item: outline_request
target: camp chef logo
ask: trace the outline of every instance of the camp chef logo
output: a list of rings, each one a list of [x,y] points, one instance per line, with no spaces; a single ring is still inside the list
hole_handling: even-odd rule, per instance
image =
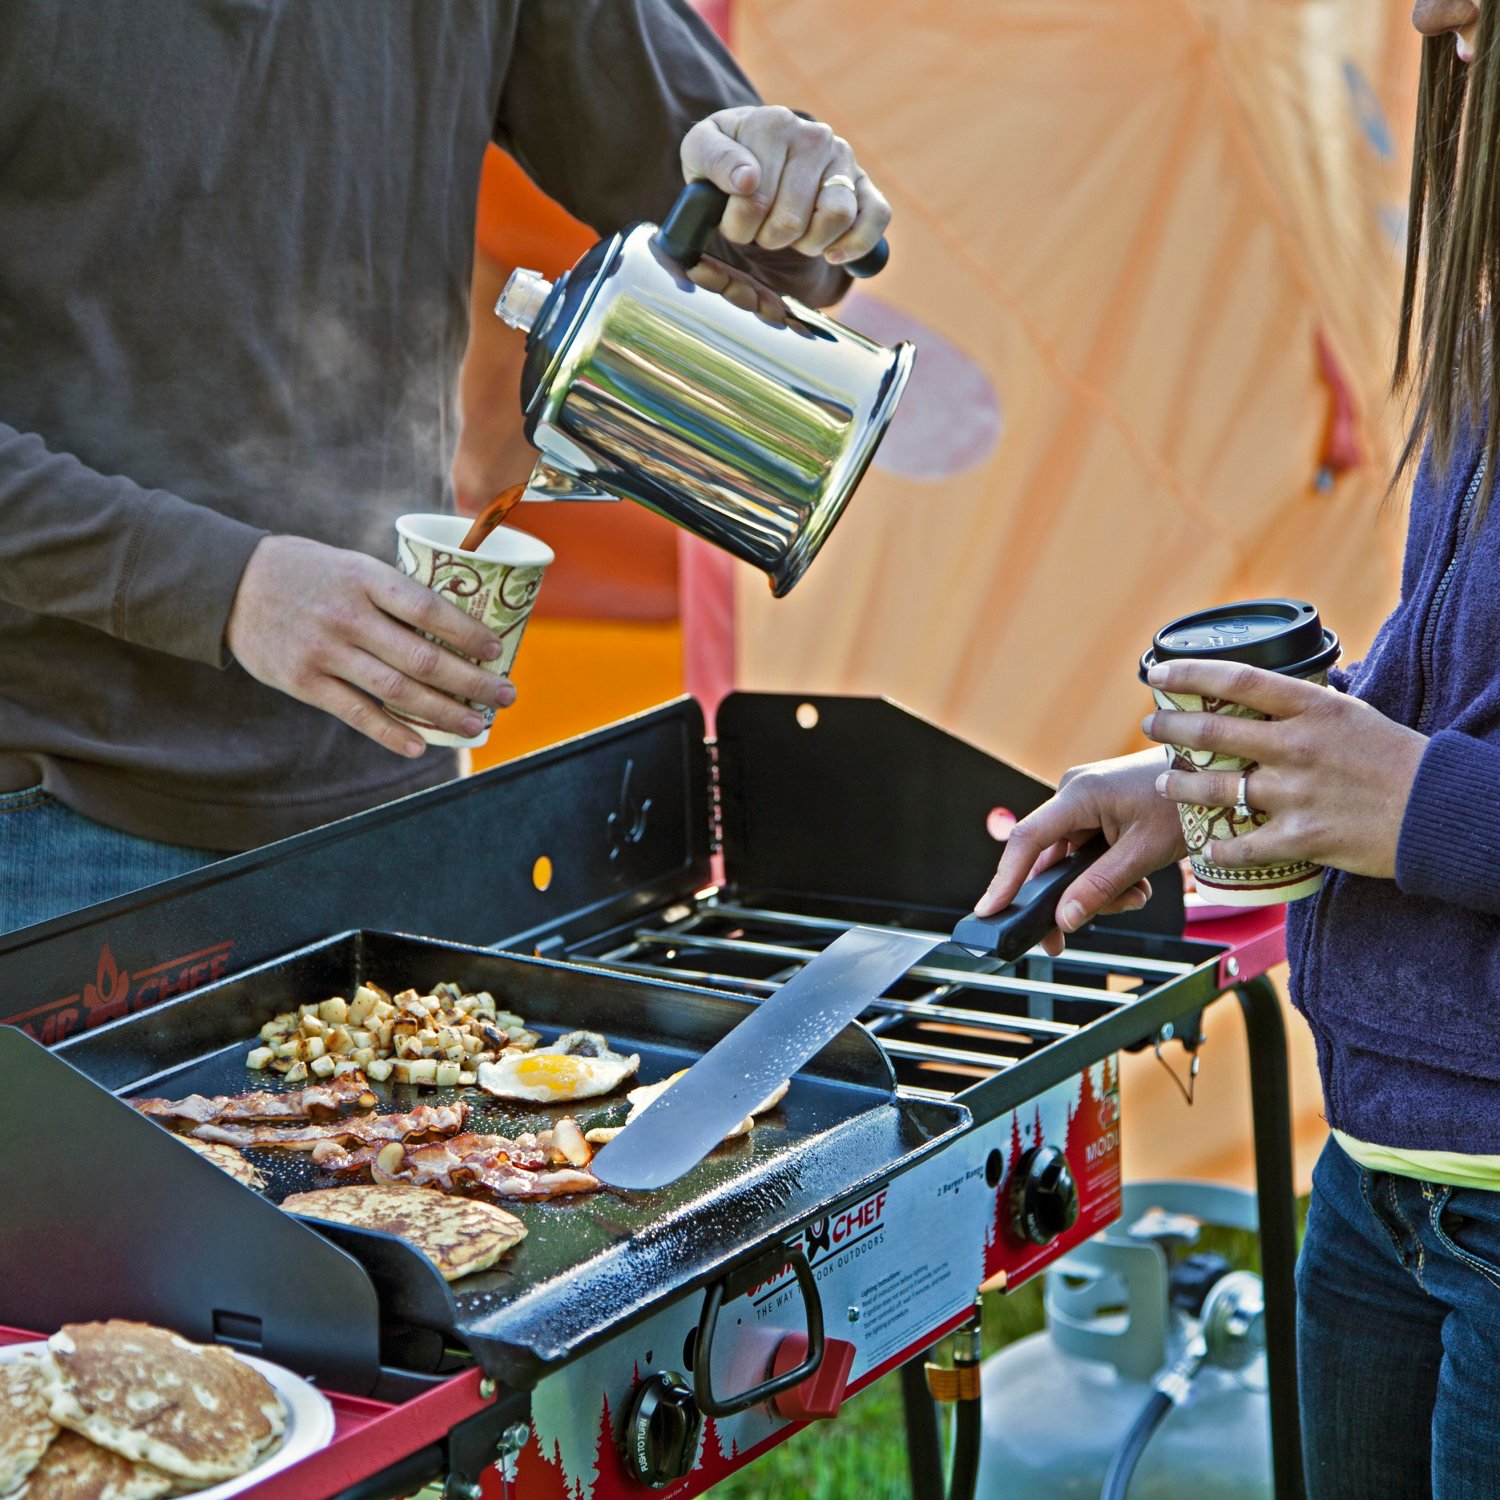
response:
[[[836,1215],[812,1221],[790,1244],[791,1250],[801,1249],[814,1270],[831,1259],[844,1260],[863,1253],[878,1243],[884,1232],[888,1189],[883,1188],[858,1204]],[[789,1263],[784,1263],[772,1275],[749,1289],[746,1294],[756,1306],[778,1291],[790,1269]]]
[[[82,1029],[91,1028],[219,979],[227,972],[233,940],[228,940],[132,972],[121,966],[107,942],[100,949],[94,976],[77,991],[6,1019],[49,1047]]]

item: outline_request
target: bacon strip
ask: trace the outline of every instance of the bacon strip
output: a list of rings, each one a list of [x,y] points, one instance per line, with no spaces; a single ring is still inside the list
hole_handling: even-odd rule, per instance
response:
[[[195,1094],[179,1100],[156,1098],[129,1101],[135,1110],[172,1129],[216,1123],[287,1122],[335,1120],[355,1112],[373,1110],[378,1102],[362,1071],[352,1070],[321,1084],[286,1092],[261,1091],[232,1096],[206,1096]]]
[[[314,1163],[336,1175],[431,1187],[450,1192],[481,1188],[498,1197],[538,1199],[596,1190],[602,1185],[586,1168],[591,1155],[574,1121],[566,1120],[538,1134],[526,1133],[515,1138],[467,1133],[433,1143],[348,1151],[330,1142],[314,1148]]]
[[[197,1139],[236,1146],[311,1151],[324,1142],[361,1145],[378,1142],[401,1142],[453,1135],[462,1129],[468,1114],[468,1105],[460,1103],[449,1106],[421,1106],[405,1114],[369,1115],[347,1120],[283,1128],[272,1126],[239,1126],[204,1123],[185,1133]]]

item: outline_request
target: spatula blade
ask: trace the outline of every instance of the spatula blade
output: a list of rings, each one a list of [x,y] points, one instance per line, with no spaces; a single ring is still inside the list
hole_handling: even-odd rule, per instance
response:
[[[675,1181],[705,1157],[780,1084],[795,1073],[899,978],[940,944],[939,939],[880,929],[854,928],[841,935],[702,1056],[678,1081],[654,1100],[593,1158],[592,1171],[606,1184],[626,1190],[651,1190]]]

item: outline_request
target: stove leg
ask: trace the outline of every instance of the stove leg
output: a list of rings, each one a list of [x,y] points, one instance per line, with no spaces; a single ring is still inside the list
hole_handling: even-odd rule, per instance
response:
[[[945,1490],[942,1447],[936,1404],[928,1388],[925,1365],[933,1350],[917,1355],[901,1367],[900,1375],[904,1409],[912,1500],[944,1500]]]
[[[1261,976],[1234,987],[1245,1018],[1248,1044],[1265,1314],[1274,1492],[1278,1500],[1303,1500],[1304,1490],[1297,1391],[1294,1269],[1297,1251],[1297,1225],[1286,1036],[1279,997],[1271,980]]]

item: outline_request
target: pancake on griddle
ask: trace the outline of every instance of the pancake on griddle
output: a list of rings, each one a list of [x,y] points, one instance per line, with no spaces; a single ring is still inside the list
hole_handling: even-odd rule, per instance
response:
[[[285,1428],[285,1411],[274,1389],[254,1368],[223,1347],[195,1344],[169,1331],[138,1322],[115,1321],[66,1325],[48,1341],[47,1393],[52,1420],[135,1462],[146,1463],[198,1486],[238,1476],[248,1470]]]
[[[57,1427],[50,1417],[43,1386],[42,1359],[36,1355],[26,1355],[15,1361],[0,1365],[0,1496],[8,1496],[33,1469],[57,1433]]]
[[[72,1431],[61,1431],[20,1490],[5,1500],[155,1500],[172,1492],[176,1482],[172,1477],[148,1465],[132,1461],[92,1443]]]
[[[207,1159],[244,1185],[256,1191],[262,1190],[266,1185],[265,1178],[238,1150],[230,1146],[183,1137],[179,1137],[183,1144]]]
[[[424,1253],[449,1282],[488,1269],[527,1235],[526,1227],[518,1218],[490,1204],[472,1199],[450,1196],[434,1188],[378,1183],[318,1190],[290,1195],[280,1204],[284,1210],[324,1220],[390,1233],[406,1240]]]

